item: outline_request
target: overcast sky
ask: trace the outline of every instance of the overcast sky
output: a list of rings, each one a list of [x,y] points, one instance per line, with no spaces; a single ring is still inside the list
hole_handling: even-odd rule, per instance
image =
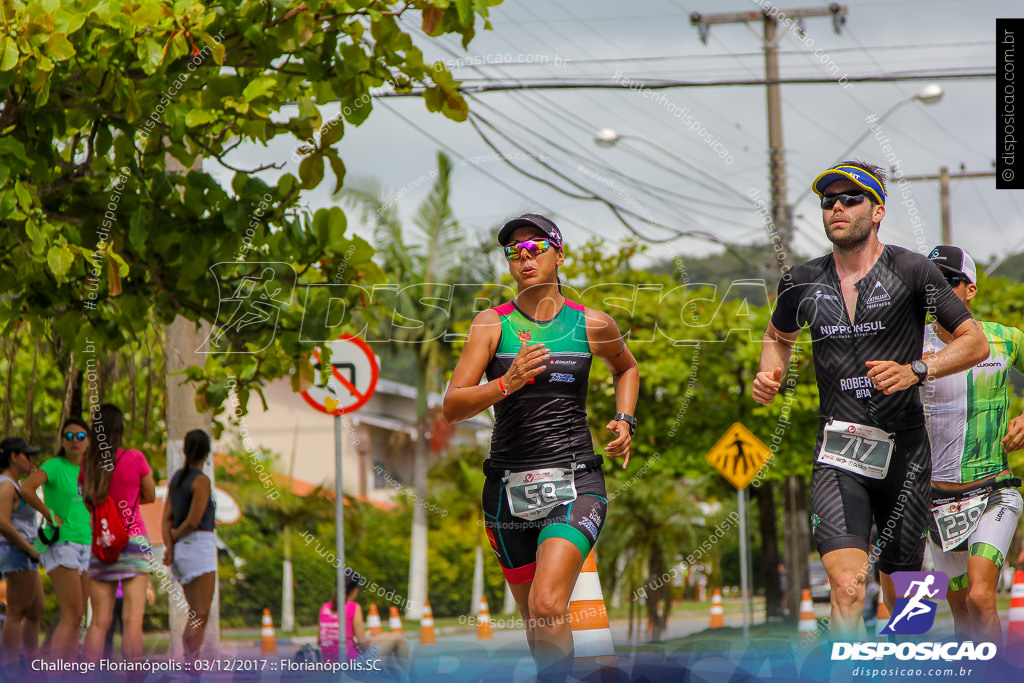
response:
[[[483,127],[485,134],[516,164],[579,194],[595,193],[677,230],[702,230],[741,244],[765,237],[762,221],[745,195],[769,196],[765,89],[762,85],[663,89],[650,99],[630,90],[558,90],[478,94],[469,106],[502,132]],[[417,30],[418,13],[407,24],[428,58],[450,62],[457,78],[467,81],[554,79],[654,81],[660,79],[707,81],[764,78],[759,24],[715,25],[705,46],[689,20],[689,14],[758,10],[758,3],[740,0],[702,1],[523,0],[506,2],[492,10],[493,31],[480,31],[466,53],[455,38],[429,39]],[[868,118],[903,102],[880,126],[905,175],[937,173],[940,166],[990,172],[995,155],[994,79],[939,80],[945,96],[930,107],[910,98],[929,82],[789,84],[782,86],[784,131],[790,202],[796,202],[797,248],[813,256],[827,250],[818,207],[807,187],[816,174],[833,163],[869,126]],[[457,217],[472,231],[491,234],[505,217],[535,209],[550,214],[562,226],[569,246],[596,234],[615,241],[629,233],[605,205],[567,196],[508,167],[467,122],[456,123],[427,111],[421,98],[376,99],[371,117],[360,128],[348,126],[340,146],[350,179],[376,176],[398,200],[407,219],[428,188],[442,142],[456,158],[453,202]],[[829,17],[806,19],[803,40],[791,31],[781,39],[781,76],[830,78],[829,65],[839,77],[926,71],[992,72],[995,66],[995,17],[1020,15],[1020,3],[1011,1],[849,0],[847,22],[838,36]],[[967,248],[981,262],[1024,249],[1024,192],[996,190],[994,178],[953,180],[951,196],[953,241]],[[938,182],[913,182],[912,199],[923,220],[923,239],[915,240],[907,200],[891,189],[880,240],[924,251],[941,240]],[[233,156],[235,163],[290,159],[292,145],[281,141],[266,149],[248,145]],[[652,250],[664,256],[706,253],[719,247],[697,238],[681,238]],[[869,135],[851,155],[888,166],[881,144]],[[615,147],[599,148],[592,140],[597,128],[611,127],[625,137]],[[333,177],[304,200],[312,207],[332,205]],[[558,178],[527,157],[538,154],[573,181]],[[631,220],[645,234],[664,238],[666,231]],[[828,5],[780,3],[780,10]],[[335,104],[323,107],[325,120],[338,112]],[[704,130],[688,131],[694,120]]]

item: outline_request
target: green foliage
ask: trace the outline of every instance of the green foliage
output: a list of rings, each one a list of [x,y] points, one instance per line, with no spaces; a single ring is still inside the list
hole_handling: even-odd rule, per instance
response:
[[[810,474],[811,461],[808,454],[817,426],[817,395],[808,343],[802,344],[794,357],[795,389],[788,405],[782,396],[773,405],[761,407],[750,398],[750,386],[758,367],[761,338],[770,318],[769,296],[763,281],[741,280],[722,287],[678,283],[669,276],[634,270],[629,261],[641,248],[629,241],[609,259],[609,248],[594,239],[569,254],[565,272],[570,277],[565,295],[613,315],[640,367],[641,383],[637,414],[638,426],[631,453],[638,460],[659,455],[666,473],[698,480],[710,470],[704,456],[733,422],[744,422],[766,445],[777,445],[776,461],[765,476],[775,479],[794,473]],[[597,444],[607,443],[605,424],[615,412],[612,378],[603,363],[594,363],[587,411]],[[732,491],[727,485],[713,489],[721,496]],[[613,476],[628,478],[630,473],[616,470]],[[781,433],[778,444],[771,437]]]
[[[60,339],[80,365],[89,341],[106,350],[135,344],[146,328],[171,322],[178,315],[228,328],[232,306],[219,306],[248,278],[260,277],[265,268],[256,262],[275,262],[264,282],[286,302],[262,319],[227,331],[216,351],[231,350],[187,375],[198,386],[200,407],[219,405],[227,375],[238,377],[240,395],[305,363],[303,342],[333,338],[345,325],[359,329],[375,312],[362,311],[332,322],[326,319],[327,300],[306,301],[304,285],[330,283],[348,311],[365,303],[356,284],[371,285],[384,280],[367,243],[347,233],[345,215],[337,208],[308,211],[299,201],[301,192],[318,186],[329,166],[338,190],[345,170],[337,148],[346,124],[358,125],[372,112],[372,89],[388,84],[399,90],[423,86],[427,108],[463,120],[468,108],[444,64],[427,64],[398,18],[421,12],[433,35],[454,32],[469,42],[479,15],[485,19],[491,0],[451,5],[445,0],[303,3],[298,0],[140,1],[48,0],[44,3],[4,2],[4,34],[0,39],[0,87],[6,94],[0,117],[0,266],[0,327],[7,335],[18,320]],[[239,143],[280,144],[281,136],[294,140],[298,174],[284,173],[272,186],[255,173],[285,166],[280,158],[254,169],[236,169],[226,157]],[[221,187],[210,173],[194,167],[198,159],[235,172],[229,188]],[[341,118],[325,123],[319,107],[341,100]]]

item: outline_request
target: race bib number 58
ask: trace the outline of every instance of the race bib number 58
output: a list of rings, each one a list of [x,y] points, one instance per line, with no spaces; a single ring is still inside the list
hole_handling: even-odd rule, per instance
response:
[[[575,501],[577,494],[572,470],[561,468],[549,468],[509,474],[505,481],[505,487],[511,513],[517,517],[528,520],[535,520],[544,517],[555,507]]]
[[[818,454],[817,461],[870,478],[885,479],[894,447],[893,435],[875,427],[836,420],[832,420],[825,426],[822,444]]]

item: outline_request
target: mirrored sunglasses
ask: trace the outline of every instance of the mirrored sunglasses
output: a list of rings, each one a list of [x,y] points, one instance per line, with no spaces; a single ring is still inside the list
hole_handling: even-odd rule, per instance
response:
[[[520,258],[521,251],[525,249],[534,257],[545,252],[552,247],[551,241],[542,239],[536,240],[531,239],[508,245],[504,247],[505,257],[509,260],[515,260]]]
[[[80,441],[84,441],[88,436],[86,432],[80,432],[66,432],[62,435],[66,440],[71,441],[77,440]]]

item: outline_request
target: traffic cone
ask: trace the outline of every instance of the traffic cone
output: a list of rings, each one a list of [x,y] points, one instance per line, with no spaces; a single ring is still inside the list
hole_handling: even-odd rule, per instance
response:
[[[366,625],[371,637],[379,635],[383,633],[383,630],[378,610],[375,604],[371,604],[367,618]]]
[[[477,619],[478,625],[477,640],[489,640],[493,638],[490,621],[490,616],[488,604],[485,596],[481,595],[480,607]]]
[[[798,628],[798,633],[813,632],[817,632],[817,621],[814,613],[813,602],[811,597],[810,590],[805,588],[802,592]]]
[[[882,630],[887,626],[892,615],[884,601],[884,592],[879,589],[878,600],[878,605],[876,615],[875,633],[883,639],[887,640],[887,636],[881,635]]]
[[[421,619],[420,640],[420,644],[437,644],[434,628],[434,622],[432,617],[432,613],[429,600],[425,600],[423,612]]]
[[[397,606],[391,606],[389,616],[389,632],[394,632],[403,633],[402,620]]]
[[[270,610],[266,607],[263,611],[261,630],[261,654],[277,654],[275,634]]]
[[[1016,570],[1011,591],[1011,599],[1007,625],[1007,649],[1014,648],[1019,653],[1024,642],[1024,570]]]
[[[568,612],[573,638],[576,671],[580,671],[581,667],[604,666],[612,666],[616,664],[614,646],[607,612],[593,551],[590,551],[584,563],[570,597]]]
[[[724,612],[722,598],[720,589],[716,588],[713,593],[712,604],[710,611],[710,628],[714,629],[724,627]]]

